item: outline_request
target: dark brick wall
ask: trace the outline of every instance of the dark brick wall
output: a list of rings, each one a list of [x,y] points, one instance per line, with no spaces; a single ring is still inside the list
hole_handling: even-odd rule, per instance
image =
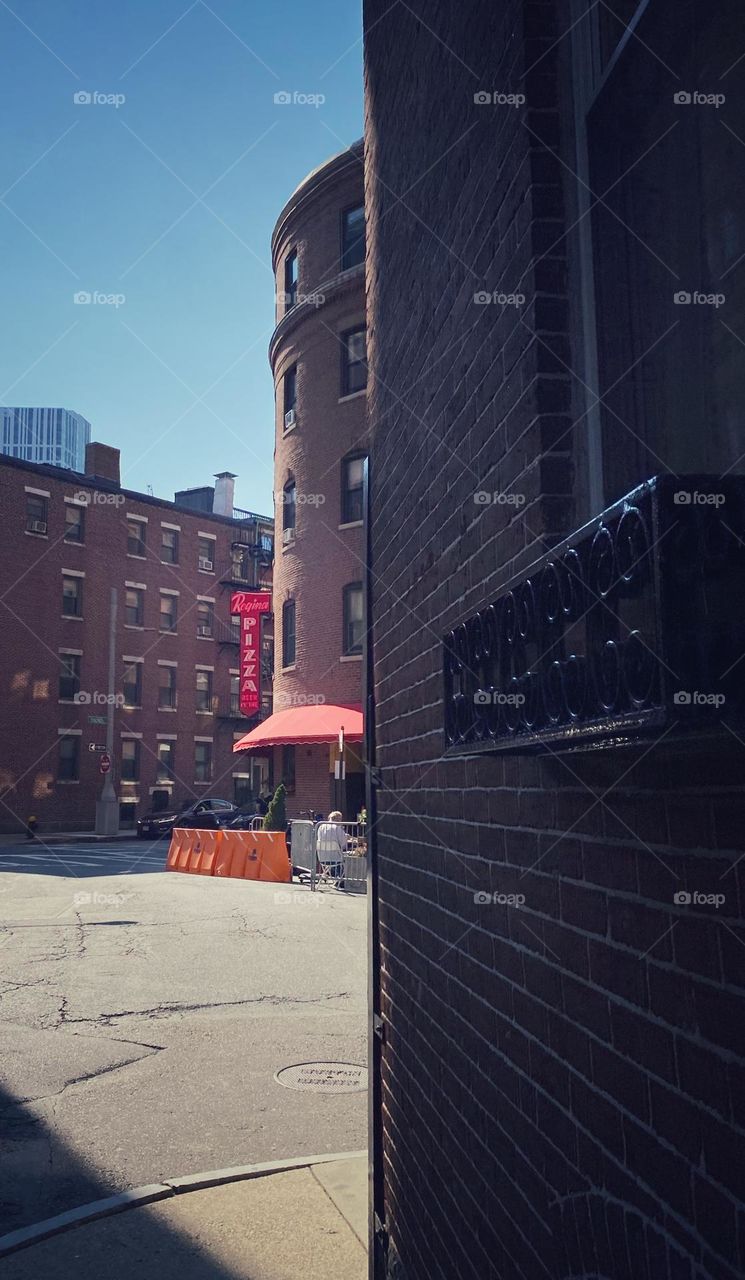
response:
[[[369,407],[372,438],[373,599],[378,760],[384,785],[378,791],[382,1012],[387,1029],[382,1068],[386,1223],[391,1241],[391,1274],[414,1279],[589,1280],[732,1280],[742,1273],[745,1236],[743,1134],[745,936],[741,927],[743,825],[742,743],[675,756],[660,743],[593,756],[443,759],[441,636],[495,596],[500,584],[572,526],[587,509],[587,492],[573,418],[581,339],[567,296],[573,252],[566,171],[534,135],[571,158],[559,38],[569,24],[562,6],[518,0],[510,3],[426,6],[366,0]],[[526,106],[476,106],[472,95],[479,90],[526,94]],[[473,303],[480,289],[526,295],[523,307]],[[719,907],[675,903],[679,891],[725,894]],[[477,901],[484,895],[523,895],[523,905]],[[475,502],[480,491],[502,494],[502,502]]]

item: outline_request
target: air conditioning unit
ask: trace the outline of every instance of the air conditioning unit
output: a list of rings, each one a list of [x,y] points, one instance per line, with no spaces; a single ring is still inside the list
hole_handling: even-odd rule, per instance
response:
[[[294,541],[295,535],[295,528],[287,528],[283,530],[283,543],[286,544]]]
[[[203,570],[212,571],[213,569],[213,561],[206,557],[199,557],[199,569]]]
[[[43,520],[31,520],[29,526],[31,532],[43,534],[47,534],[47,522]]]
[[[284,428],[287,430],[294,426],[296,422],[295,408],[292,408],[284,414]]]
[[[202,637],[210,638],[212,635],[212,627],[208,625],[201,625],[197,627],[197,636]]]

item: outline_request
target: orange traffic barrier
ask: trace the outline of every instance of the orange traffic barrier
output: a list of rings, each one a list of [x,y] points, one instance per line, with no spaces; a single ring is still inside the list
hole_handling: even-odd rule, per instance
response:
[[[223,829],[222,840],[216,861],[214,873],[217,876],[287,883],[291,882],[291,869],[284,832],[246,831],[233,831]]]
[[[285,832],[262,832],[258,833],[261,843],[261,854],[259,868],[259,879],[263,881],[269,881],[277,883],[291,883],[291,866],[287,848]]]
[[[191,853],[189,870],[202,875],[213,875],[217,856],[223,834],[222,830],[205,829],[196,831],[196,839]]]
[[[204,875],[287,883],[291,882],[291,868],[285,834],[280,832],[185,829],[174,829],[166,863],[166,869]]]
[[[182,871],[187,869],[189,853],[191,847],[193,834],[192,829],[174,828],[172,832],[166,863],[166,869],[173,871]]]

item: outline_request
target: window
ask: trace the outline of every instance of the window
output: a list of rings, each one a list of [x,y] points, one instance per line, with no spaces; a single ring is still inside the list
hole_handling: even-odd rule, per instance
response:
[[[84,529],[85,507],[77,504],[68,503],[65,507],[65,526],[64,539],[67,542],[78,543],[83,543],[84,539]]]
[[[80,690],[81,662],[81,656],[78,654],[60,653],[59,699],[67,701],[73,701]]]
[[[160,782],[169,780],[173,778],[174,770],[175,744],[173,741],[158,741],[157,747],[156,781]]]
[[[196,670],[196,710],[202,712],[212,712],[212,671]]]
[[[234,544],[231,549],[231,576],[233,580],[244,582],[248,582],[250,578],[250,548],[244,545]]]
[[[210,572],[214,570],[215,548],[215,540],[207,537],[198,537],[198,569]]]
[[[283,402],[284,426],[287,430],[294,425],[297,394],[297,365],[288,369],[283,378]]]
[[[214,630],[214,607],[213,603],[205,601],[199,601],[197,604],[197,636],[204,638],[212,638]]]
[[[71,617],[82,617],[82,590],[83,578],[63,575],[63,594],[62,611],[63,615]]]
[[[295,791],[296,763],[296,751],[294,745],[284,745],[282,749],[282,780],[287,790],[290,791]]]
[[[145,557],[146,553],[146,525],[144,521],[136,520],[131,518],[127,520],[127,554],[139,557]]]
[[[179,533],[176,529],[162,528],[161,535],[161,561],[170,564],[178,565],[179,561]]]
[[[61,735],[59,741],[58,779],[62,781],[75,781],[79,779],[80,735]]]
[[[282,525],[283,531],[283,542],[291,541],[295,537],[296,519],[296,486],[293,479],[284,486],[283,493]]]
[[[250,777],[233,775],[233,802],[238,808],[247,809],[252,805],[254,797],[253,797]]]
[[[140,753],[140,744],[138,739],[122,739],[121,781],[137,781],[139,777]]]
[[[199,741],[195,743],[195,781],[204,783],[212,781],[212,742],[207,742]]]
[[[345,270],[365,262],[365,228],[364,209],[361,205],[344,211],[342,215],[342,238],[341,269]]]
[[[142,663],[132,663],[125,667],[123,675],[122,686],[124,705],[128,707],[141,707],[142,695]]]
[[[125,592],[125,625],[142,627],[144,618],[144,590],[140,588],[127,588]]]
[[[719,87],[742,42],[742,8],[732,3],[710,6],[706,19],[703,5],[693,6],[699,25],[694,39],[685,23],[671,23],[667,5],[615,0],[612,6],[603,3],[592,13],[601,35],[600,67],[582,102],[586,122],[593,281],[594,335],[597,345],[597,408],[602,446],[602,503],[612,503],[649,476],[660,471],[721,474],[738,467],[745,387],[741,335],[719,310],[726,297],[726,316],[741,316],[745,307],[745,276],[738,265],[745,253],[745,222],[742,215],[743,151],[716,109],[697,105],[689,90],[703,89],[702,68],[721,67]],[[623,30],[632,13],[637,20],[632,39]],[[674,66],[675,82],[667,78]]]
[[[348,655],[361,654],[362,650],[364,619],[364,612],[363,591],[361,583],[352,583],[345,587],[343,593],[343,654]]]
[[[176,595],[168,593],[161,593],[160,598],[160,630],[166,632],[175,632],[177,629],[177,610],[178,598]]]
[[[292,250],[285,259],[284,277],[285,308],[288,309],[297,302],[298,284],[298,259],[297,250]]]
[[[367,380],[366,329],[362,328],[344,333],[341,337],[342,347],[342,395],[351,395],[366,388]]]
[[[230,699],[229,708],[231,716],[239,716],[240,712],[240,678],[238,674],[231,674],[230,679]]]
[[[283,605],[282,616],[282,666],[286,667],[295,663],[296,657],[296,605],[294,600],[289,600]]]
[[[176,679],[177,669],[173,666],[159,666],[158,703],[159,709],[175,709],[177,704],[176,695]]]
[[[46,497],[37,494],[27,493],[26,498],[26,532],[42,535],[46,535],[48,531],[48,501]]]
[[[343,459],[342,467],[341,524],[363,521],[363,508],[364,486],[367,460],[365,455]]]
[[[240,615],[231,615],[230,622],[230,640],[236,643],[240,644],[240,632],[241,622]]]

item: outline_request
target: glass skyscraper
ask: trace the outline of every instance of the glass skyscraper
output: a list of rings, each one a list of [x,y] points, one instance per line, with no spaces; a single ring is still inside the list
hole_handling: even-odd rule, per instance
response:
[[[52,464],[80,472],[84,472],[85,448],[91,438],[91,424],[78,413],[62,408],[0,407],[0,452],[26,461]]]

